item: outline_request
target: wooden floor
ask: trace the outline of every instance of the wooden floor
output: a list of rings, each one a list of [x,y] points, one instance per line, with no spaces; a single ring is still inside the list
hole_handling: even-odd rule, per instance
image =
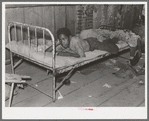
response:
[[[145,85],[140,85],[138,84],[138,80],[132,79],[127,79],[119,78],[112,74],[112,73],[116,71],[114,66],[110,63],[109,59],[107,57],[107,59],[99,61],[94,64],[94,63],[90,66],[85,67],[82,69],[77,70],[70,79],[71,83],[69,86],[64,85],[59,89],[60,94],[57,91],[57,99],[55,103],[52,103],[52,99],[33,88],[29,86],[25,86],[24,89],[21,89],[15,88],[15,92],[19,93],[13,97],[12,106],[13,107],[144,107],[145,105]],[[24,61],[16,70],[16,74],[25,75],[31,76],[32,80],[27,82],[31,85],[36,88],[41,90],[50,95],[52,95],[52,76],[49,74],[47,77],[46,70],[36,65]],[[11,70],[10,65],[6,65],[6,72],[11,74]],[[129,52],[127,52],[122,54],[122,56],[129,58]],[[125,62],[127,60],[121,58],[117,57],[113,59],[116,59]],[[137,78],[144,80],[146,76],[142,75]],[[143,57],[140,59],[140,63],[144,62],[144,58]],[[5,104],[7,108],[8,104],[8,99]],[[62,97],[60,97],[61,93]]]

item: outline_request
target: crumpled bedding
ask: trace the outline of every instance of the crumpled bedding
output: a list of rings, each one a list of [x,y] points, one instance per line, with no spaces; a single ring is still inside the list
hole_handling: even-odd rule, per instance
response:
[[[44,46],[42,44],[37,46],[39,47],[37,48],[35,44],[31,44],[31,47],[28,47],[28,45],[23,43],[22,41],[17,41],[19,42],[13,41],[12,41],[6,45],[6,49],[7,48],[14,53],[20,55],[29,59],[37,62],[43,64],[52,68],[52,56],[53,56],[52,52],[46,52],[44,55],[43,50],[47,48],[50,44],[44,48]],[[78,63],[87,63],[93,61],[94,59],[95,58],[101,55],[109,54],[108,52],[99,50],[95,50],[91,52],[86,52],[86,57],[80,58],[70,57],[56,56],[56,62],[55,67],[58,68],[63,68],[74,65]],[[125,48],[128,47],[128,44],[122,41],[118,41],[120,42],[116,45],[118,46],[120,50]],[[38,51],[36,50],[38,49]]]
[[[130,45],[128,46],[135,47],[137,46],[137,41],[140,37],[141,36],[137,35],[131,31],[127,30],[121,30],[111,31],[106,29],[102,29],[98,28],[100,29],[90,29],[81,31],[80,36],[79,34],[80,38],[85,39],[90,37],[94,37],[96,38],[101,42],[102,42],[110,38],[110,39],[114,38],[118,38],[117,39],[128,43]]]

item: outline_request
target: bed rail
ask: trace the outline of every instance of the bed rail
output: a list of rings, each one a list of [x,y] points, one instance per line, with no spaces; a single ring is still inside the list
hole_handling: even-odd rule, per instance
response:
[[[8,28],[8,38],[10,43],[12,41],[11,30],[13,27],[14,29],[14,39],[15,41],[19,41],[17,37],[19,36],[17,35],[20,34],[19,37],[20,35],[20,39],[23,43],[24,39],[24,29],[28,30],[27,31],[26,33],[27,35],[28,45],[30,49],[31,47],[31,34],[30,36],[31,32],[30,34],[31,29],[34,30],[35,34],[34,32],[34,37],[36,45],[36,49],[37,49],[36,51],[38,52],[38,35],[37,30],[39,30],[43,32],[39,34],[43,35],[42,36],[43,40],[43,44],[44,50],[43,48],[44,58],[45,56],[45,49],[46,45],[45,38],[45,32],[49,33],[47,34],[50,35],[52,42],[53,49],[52,54],[52,65],[53,77],[52,86],[53,84],[52,88],[53,88],[52,90],[55,90],[56,83],[55,80],[56,71],[55,66],[55,62],[56,64],[55,59],[56,55],[55,50],[55,41],[54,37],[52,33],[49,29],[42,27],[26,24],[18,22],[11,21],[10,23],[9,21]],[[10,45],[10,51],[11,61],[12,69],[12,73],[16,73],[14,72],[14,68],[15,66],[13,64],[13,56],[11,50],[12,47]],[[53,100],[55,100],[55,91],[53,91],[52,96],[53,94]],[[20,32],[18,34],[17,30],[19,28],[20,28]]]

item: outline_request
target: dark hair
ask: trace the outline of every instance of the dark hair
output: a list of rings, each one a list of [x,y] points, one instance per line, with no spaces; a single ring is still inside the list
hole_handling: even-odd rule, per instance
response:
[[[57,36],[59,39],[59,35],[63,34],[67,36],[67,37],[71,36],[71,32],[70,31],[68,28],[60,28],[57,32]]]

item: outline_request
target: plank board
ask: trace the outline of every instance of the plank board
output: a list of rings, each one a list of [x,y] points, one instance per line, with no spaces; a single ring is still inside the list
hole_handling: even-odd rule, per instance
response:
[[[54,23],[55,27],[55,34],[56,36],[56,31],[61,28],[66,26],[66,22],[65,24],[66,20],[66,17],[65,19],[66,15],[65,10],[65,6],[53,6],[55,7],[54,12],[55,10],[55,25]]]
[[[13,9],[6,9],[5,12],[5,22],[6,20],[5,25],[5,44],[7,44],[9,42],[8,37],[8,28],[7,28],[10,21],[24,22],[23,9],[24,8],[17,8]],[[9,59],[10,59],[10,55],[9,50],[6,49],[6,54],[5,52],[6,56],[6,60]],[[20,30],[18,30],[17,33],[17,38],[20,39]],[[12,28],[12,32],[13,38],[11,39],[14,39],[14,32]]]
[[[8,34],[7,29],[8,31],[7,26],[8,28],[8,22],[13,21],[20,22],[24,22],[23,9],[24,8],[17,8],[13,9],[6,9],[5,13],[6,19],[5,17],[6,23],[6,27],[5,25],[6,29],[5,27],[6,33],[5,32],[6,35],[6,45],[8,42]],[[18,35],[18,39],[20,39],[20,35],[19,37]],[[19,33],[17,34],[19,35]]]
[[[86,85],[80,88],[74,92],[69,95],[65,96],[66,97],[62,100],[58,101],[57,102],[46,105],[46,107],[56,107],[54,106],[62,107],[60,106],[67,107],[90,107],[94,106],[93,107],[98,105],[99,104],[105,100],[102,99],[102,95],[104,95],[109,92],[110,92],[114,89],[118,87],[116,85],[120,84],[121,86],[126,81],[122,79],[117,79],[112,76],[114,75],[109,74],[107,75],[106,75],[101,78],[99,78],[90,83],[89,83]],[[102,87],[105,83],[107,83],[113,87],[109,89],[110,88]],[[109,80],[110,77],[113,80]],[[112,93],[113,95],[115,94],[113,93]],[[77,101],[76,99],[77,97]],[[105,101],[106,99],[107,99],[106,97]]]
[[[145,107],[145,101],[143,101],[137,106],[140,107]]]
[[[43,8],[41,7],[28,7],[24,8],[24,18],[25,20],[24,21],[26,24],[38,26],[43,27]],[[34,38],[34,34],[35,34],[33,30],[31,31],[30,32],[31,35],[29,36],[32,38]],[[26,40],[27,38],[27,28],[25,28],[25,32],[26,30],[24,37]],[[37,33],[37,36],[41,38],[42,36],[42,35],[41,31]]]
[[[115,96],[106,101],[102,104],[101,103],[100,107],[111,107],[111,105],[115,107],[137,107],[140,103],[141,102],[145,100],[144,96],[145,97],[144,93],[145,95],[145,90],[144,86],[139,86],[137,81],[136,83],[134,83],[131,85],[130,85],[124,90]]]
[[[42,27],[43,26],[42,22],[43,24],[43,10],[42,9],[44,8],[40,7],[28,7],[24,8],[24,15],[25,23],[27,24],[41,26]]]
[[[112,71],[109,67],[109,69],[110,71],[102,71],[104,69],[100,69],[101,71],[97,70],[89,75],[83,75],[79,73],[75,73],[70,79],[72,82],[70,86],[67,86],[63,85],[63,87],[61,87],[59,91],[60,91],[63,96],[67,96],[67,95],[72,93],[77,90],[91,83],[99,78],[101,78],[105,75],[106,75]],[[26,65],[26,68],[23,68],[23,70],[23,72],[19,71],[20,70],[22,70],[20,67],[18,70],[18,72],[22,74],[27,72],[28,68],[30,67],[28,75],[30,75],[32,78],[31,82],[28,82],[34,86],[39,85],[36,88],[41,90],[51,95],[52,93],[52,78],[50,76],[46,76],[46,73],[44,71],[40,70],[35,70],[36,69],[36,67],[31,67]],[[22,106],[20,105],[26,106],[30,105],[31,106],[33,104],[27,104],[29,100],[35,100],[31,98],[37,98],[37,101],[39,97],[43,98],[41,94],[36,92],[34,96],[32,92],[31,94],[27,94],[28,92],[29,91],[25,91],[26,89],[24,91],[23,93],[21,89],[21,91],[19,96],[15,96],[14,100],[13,101],[14,106]],[[48,102],[44,104],[44,103],[36,101],[39,105],[39,106],[43,106],[49,103],[50,103],[48,99]],[[23,94],[24,96],[26,92],[26,95],[27,96],[22,97]],[[57,94],[57,98],[59,96],[58,92]],[[36,90],[32,91],[34,92]],[[34,69],[35,71],[34,73]],[[102,72],[104,73],[101,73]],[[36,95],[37,94],[39,95]]]
[[[76,17],[75,19],[76,11],[76,7],[74,6],[66,6],[66,13],[67,11],[66,15],[67,14],[66,18],[67,16],[66,21],[67,19],[66,23],[66,27],[68,27],[71,32],[72,35],[75,35],[75,25]]]
[[[54,23],[55,19],[54,21],[54,6],[45,6],[47,7],[43,7],[43,27],[44,27],[48,28],[54,35],[54,25],[55,27]],[[50,37],[46,38],[49,39],[49,38]]]

